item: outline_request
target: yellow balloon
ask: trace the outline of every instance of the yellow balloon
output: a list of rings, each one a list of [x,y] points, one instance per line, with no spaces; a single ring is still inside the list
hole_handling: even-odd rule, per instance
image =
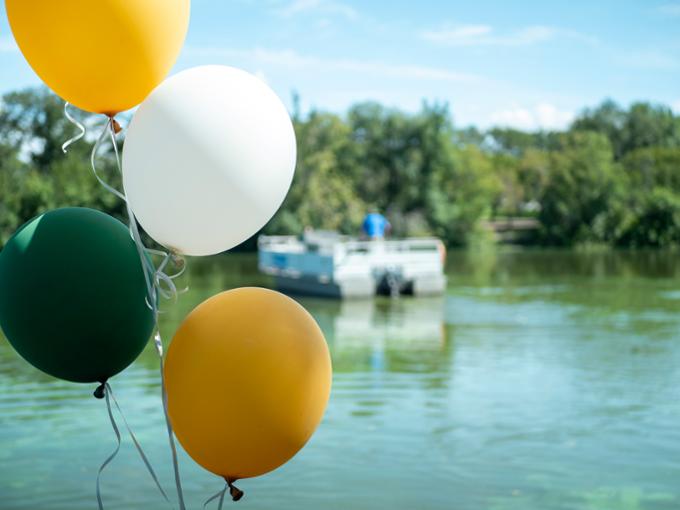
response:
[[[177,59],[188,28],[190,0],[6,0],[7,15],[18,46],[33,69],[52,90],[65,100],[86,111],[113,115],[136,106],[165,78]]]
[[[165,368],[169,415],[178,440],[193,459],[205,468],[231,482],[264,474],[287,462],[306,444],[321,420],[330,394],[332,371],[329,351],[322,332],[312,316],[297,302],[277,292],[258,288],[241,288],[219,294],[202,303],[189,314],[176,333],[169,348]]]

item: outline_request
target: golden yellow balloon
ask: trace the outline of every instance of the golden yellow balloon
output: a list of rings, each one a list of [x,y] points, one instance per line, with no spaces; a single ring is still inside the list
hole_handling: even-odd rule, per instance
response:
[[[165,369],[169,414],[178,440],[193,459],[207,469],[231,482],[264,474],[284,464],[305,445],[322,419],[330,393],[332,372],[330,356],[324,336],[312,316],[297,302],[277,292],[258,288],[241,288],[219,294],[205,301],[190,313],[176,333],[169,348]]]
[[[86,111],[111,115],[138,105],[167,75],[178,57],[188,28],[190,0],[6,0],[6,10],[13,33],[21,51],[38,76],[57,94],[65,100]]]

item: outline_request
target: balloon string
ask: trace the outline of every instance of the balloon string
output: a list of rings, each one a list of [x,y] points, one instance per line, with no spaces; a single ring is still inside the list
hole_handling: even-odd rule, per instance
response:
[[[105,128],[95,143],[90,158],[91,166],[94,174],[99,183],[108,191],[127,203],[126,197],[119,191],[111,186],[101,178],[97,170],[96,163],[97,154],[103,142],[108,135],[110,129],[112,129],[112,121],[109,117]]]
[[[178,500],[180,510],[186,510],[181,482],[178,459],[174,437],[174,433],[169,416],[167,402],[167,393],[165,384],[163,348],[159,325],[158,295],[165,297],[176,297],[178,293],[173,280],[182,275],[185,269],[184,259],[175,254],[165,252],[158,250],[147,249],[143,244],[135,216],[126,197],[122,194],[121,199],[125,202],[129,221],[130,232],[138,252],[141,261],[147,289],[147,304],[152,310],[155,326],[154,344],[158,354],[160,363],[161,390],[163,409],[171,452]],[[112,119],[110,119],[100,140],[108,133],[113,147],[118,170],[122,175],[122,165],[116,139],[116,133]],[[176,274],[170,276],[165,273],[165,268],[171,260],[181,268]],[[148,255],[160,255],[164,258],[157,270]],[[161,282],[168,286],[167,290],[163,289]],[[93,151],[93,162],[97,146]]]
[[[69,109],[70,103],[65,102],[64,107],[64,112],[65,116],[69,122],[73,124],[80,132],[74,136],[70,139],[63,143],[61,149],[65,155],[69,146],[78,141],[84,137],[86,133],[86,129],[84,125],[78,121],[70,114]]]
[[[127,421],[117,400],[109,384],[106,382],[105,387],[107,397],[109,394],[113,402],[138,452],[147,469],[156,485],[166,502],[170,503],[169,499],[165,491],[162,487],[158,478],[151,464],[131,428]]]
[[[103,463],[99,468],[96,481],[96,494],[99,510],[104,510],[101,494],[100,481],[102,473],[107,466],[116,456],[120,450],[121,442],[121,435],[113,415],[109,395],[109,391],[104,391],[104,395],[106,402],[108,414],[113,429],[116,436],[117,444],[115,449]]]
[[[229,488],[227,484],[225,484],[224,488],[206,500],[203,506],[204,509],[213,501],[217,500],[219,498],[218,506],[218,510],[222,510],[225,496],[227,489]]]
[[[157,306],[158,294],[167,299],[177,299],[177,295],[186,291],[186,289],[179,291],[173,280],[183,275],[186,265],[184,259],[175,253],[146,248],[143,244],[136,219],[128,201],[124,194],[116,191],[114,192],[126,205],[131,235],[136,245],[144,268],[148,295],[147,304],[155,314],[159,313]],[[104,133],[108,133],[113,149],[118,170],[122,175],[122,166],[116,138],[116,131],[113,119],[109,119]],[[170,275],[166,273],[166,266],[171,261],[180,268],[175,274]],[[148,255],[154,255],[164,257],[158,268],[155,268]]]
[[[184,274],[186,266],[185,261],[182,257],[175,253],[147,248],[143,244],[136,219],[125,194],[108,184],[99,174],[96,163],[98,153],[105,139],[109,136],[113,149],[118,170],[122,175],[122,166],[116,138],[115,121],[110,117],[103,131],[96,141],[90,157],[92,170],[99,183],[106,189],[124,202],[129,220],[129,228],[131,236],[136,245],[143,268],[147,292],[147,304],[152,310],[155,315],[159,313],[158,304],[158,296],[168,299],[177,299],[177,295],[186,291],[187,289],[178,290],[174,281]],[[175,274],[168,274],[165,269],[170,261],[179,268]],[[150,258],[151,255],[163,257],[163,261],[157,269]]]
[[[165,379],[164,368],[163,347],[160,332],[157,328],[154,338],[156,348],[159,356],[160,365],[161,388],[163,408],[165,419],[169,443],[172,457],[175,481],[180,510],[186,510],[181,482],[177,452],[174,437],[174,433],[168,411],[168,403]]]
[[[118,172],[122,175],[122,166],[116,138],[117,129],[113,118],[109,118],[108,122],[94,145],[91,156],[91,164],[94,175],[103,187],[121,199],[125,204],[128,217],[130,234],[136,246],[142,267],[147,289],[146,303],[152,311],[155,332],[154,339],[155,345],[160,361],[161,389],[164,414],[172,456],[175,482],[180,510],[186,510],[181,483],[178,458],[174,438],[174,434],[167,408],[167,394],[165,386],[163,351],[158,319],[160,311],[158,307],[158,295],[167,298],[172,297],[176,298],[177,294],[186,290],[178,291],[173,280],[179,277],[184,273],[186,265],[184,259],[177,254],[146,248],[143,244],[135,216],[125,195],[106,183],[98,174],[96,166],[96,158],[99,149],[104,140],[109,136],[113,147]],[[165,272],[166,267],[170,261],[180,268],[175,274],[169,275]],[[149,255],[163,256],[163,260],[157,270]]]

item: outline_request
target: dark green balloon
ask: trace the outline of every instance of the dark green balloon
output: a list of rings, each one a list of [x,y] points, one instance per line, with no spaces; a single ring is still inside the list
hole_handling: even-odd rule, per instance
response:
[[[73,382],[103,382],[123,370],[136,359],[146,345],[154,325],[153,313],[144,301],[147,293],[144,275],[137,251],[128,229],[123,223],[99,211],[83,208],[65,208],[48,212],[28,222],[17,231],[0,253],[0,326],[8,340],[20,355],[37,368],[53,376]]]

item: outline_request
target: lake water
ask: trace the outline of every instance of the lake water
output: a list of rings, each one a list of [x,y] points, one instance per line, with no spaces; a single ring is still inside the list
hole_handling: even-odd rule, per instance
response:
[[[326,417],[313,439],[292,462],[270,475],[238,484],[247,494],[236,508],[284,510],[330,509],[563,510],[660,510],[680,508],[680,255],[669,253],[615,253],[581,254],[561,252],[493,251],[450,254],[448,292],[441,298],[341,302],[301,298],[325,331],[335,365],[334,386]],[[94,487],[97,468],[115,445],[103,402],[90,396],[94,387],[56,381],[29,367],[0,339],[0,509],[78,510],[96,508]],[[157,361],[151,348],[130,368],[111,382],[129,421],[169,490],[173,490],[170,461],[160,407]],[[191,261],[190,290],[162,316],[166,341],[186,313],[206,297],[233,286],[268,285],[272,282],[257,274],[255,257],[236,255]],[[169,509],[158,495],[127,437],[120,455],[105,473],[102,484],[105,509]],[[204,500],[222,487],[220,481],[181,455],[182,472],[189,509],[200,509]]]

